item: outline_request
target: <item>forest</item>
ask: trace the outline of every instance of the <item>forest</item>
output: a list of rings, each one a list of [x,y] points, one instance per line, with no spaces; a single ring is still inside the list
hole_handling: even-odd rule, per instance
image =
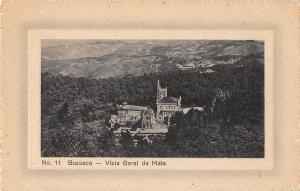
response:
[[[64,157],[69,156],[84,157],[88,156],[95,157],[176,157],[236,157],[240,158],[253,157],[264,157],[264,65],[254,57],[249,57],[237,64],[217,65],[212,67],[213,73],[201,73],[197,70],[185,72],[181,71],[145,74],[141,76],[131,76],[101,79],[81,78],[43,73],[41,86],[42,92],[41,100],[42,112],[42,131],[41,148],[42,156],[49,156]],[[156,137],[152,144],[142,141],[135,145],[132,137],[128,134],[124,133],[118,142],[112,132],[107,128],[110,115],[116,113],[116,105],[125,101],[131,104],[149,106],[155,110],[157,80],[160,80],[161,84],[168,87],[168,93],[174,97],[182,96],[183,107],[197,106],[204,107],[204,112],[192,110],[186,114],[178,113],[171,119],[171,124],[168,132],[164,138]]]

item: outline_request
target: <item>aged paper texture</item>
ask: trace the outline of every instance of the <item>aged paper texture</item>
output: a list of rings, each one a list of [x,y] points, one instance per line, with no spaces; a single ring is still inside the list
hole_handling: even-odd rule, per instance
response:
[[[2,149],[2,180],[1,185],[3,190],[205,190],[298,190],[299,143],[298,139],[299,73],[298,63],[299,53],[298,4],[290,1],[211,1],[30,1],[5,1],[2,6],[2,108],[3,112]]]
[[[29,168],[38,169],[58,168],[85,169],[161,169],[187,169],[191,170],[200,169],[226,169],[230,170],[237,169],[273,169],[273,146],[272,109],[273,105],[272,90],[272,78],[273,71],[272,67],[273,53],[273,36],[272,31],[250,31],[192,30],[100,30],[88,30],[84,31],[76,30],[28,30],[28,50],[28,70],[30,78],[28,82],[28,106],[29,110],[28,117],[28,161]],[[215,122],[218,118],[214,116],[216,112],[210,110],[217,110],[217,107],[209,106],[209,103],[205,103],[194,101],[189,105],[202,104],[201,107],[189,107],[187,100],[192,95],[179,96],[183,103],[177,106],[170,102],[157,101],[156,106],[156,114],[151,115],[149,120],[153,119],[154,123],[148,127],[145,125],[138,125],[139,120],[143,121],[146,125],[146,114],[142,112],[151,112],[153,109],[149,107],[146,111],[142,111],[140,115],[139,111],[147,107],[138,106],[138,104],[142,105],[142,99],[137,98],[121,98],[127,92],[124,92],[119,95],[113,90],[114,99],[121,99],[115,102],[120,105],[116,107],[118,115],[106,110],[113,101],[102,98],[100,102],[92,102],[91,104],[94,109],[88,112],[100,113],[96,116],[85,117],[84,111],[87,110],[87,104],[98,97],[88,97],[89,101],[85,101],[85,95],[80,96],[83,89],[78,93],[74,93],[74,97],[79,101],[72,102],[72,98],[59,101],[50,101],[55,97],[60,97],[63,93],[57,86],[54,94],[50,92],[51,87],[46,87],[51,81],[56,80],[56,76],[51,76],[57,71],[57,67],[62,67],[61,73],[67,72],[66,77],[71,72],[71,76],[77,75],[77,72],[72,72],[73,64],[67,64],[67,68],[63,67],[64,63],[61,63],[64,48],[63,41],[54,39],[71,39],[67,45],[67,52],[72,51],[71,48],[80,44],[80,52],[84,52],[84,42],[89,47],[91,43],[94,49],[99,46],[107,46],[106,51],[109,47],[113,48],[113,57],[117,56],[119,61],[122,48],[115,54],[115,48],[110,42],[117,44],[123,39],[128,40],[117,46],[130,46],[125,48],[134,47],[130,51],[123,53],[132,65],[137,56],[136,55],[132,58],[127,58],[134,51],[136,51],[136,41],[138,42],[138,46],[144,48],[152,44],[151,52],[144,55],[143,60],[154,54],[155,49],[161,47],[163,43],[172,43],[173,48],[170,52],[185,44],[186,48],[179,50],[179,54],[193,46],[205,48],[207,46],[209,49],[209,58],[201,58],[198,67],[184,68],[179,64],[176,65],[179,71],[167,68],[156,68],[153,72],[145,73],[153,66],[147,67],[142,76],[148,76],[144,83],[152,80],[151,74],[156,74],[160,82],[167,75],[176,75],[170,78],[169,84],[170,86],[177,77],[179,81],[185,81],[186,75],[198,77],[204,76],[201,81],[208,79],[212,84],[219,67],[225,67],[228,63],[230,67],[245,68],[250,67],[242,64],[251,57],[256,58],[251,51],[247,56],[235,54],[235,59],[220,61],[216,61],[210,64],[218,67],[201,66],[212,59],[212,53],[215,46],[224,44],[231,49],[229,55],[234,48],[239,49],[246,46],[245,50],[250,52],[248,45],[253,49],[257,46],[263,46],[261,49],[263,57],[258,56],[264,63],[256,63],[259,65],[253,73],[257,79],[248,79],[253,81],[258,80],[265,81],[264,85],[265,91],[260,94],[265,100],[265,107],[261,106],[266,120],[261,119],[263,122],[254,123],[250,128],[260,128],[257,132],[245,131],[239,133],[244,135],[239,139],[243,139],[242,143],[236,139],[228,138],[223,140],[215,138],[210,144],[201,146],[201,141],[191,138],[197,145],[188,149],[195,149],[187,154],[187,149],[176,149],[173,142],[175,138],[169,138],[171,133],[172,124],[172,120],[168,123],[159,120],[160,113],[175,112],[185,112],[188,117],[186,110],[196,109],[202,109],[196,117],[200,119],[202,115],[208,118],[205,126],[209,126],[210,134],[219,134],[218,136],[224,137],[227,133],[233,136],[238,136],[224,130],[219,130],[209,124],[214,123],[217,127],[222,125]],[[87,148],[79,148],[86,145],[79,143],[83,140],[74,141],[74,147],[72,144],[73,140],[59,142],[59,133],[70,136],[88,136],[85,130],[90,128],[88,126],[92,127],[89,134],[92,136],[98,133],[103,134],[104,126],[115,135],[108,135],[106,142],[113,141],[112,145],[97,145],[99,141],[88,141],[96,145],[93,149],[87,145]],[[68,104],[69,111],[68,116],[73,116],[77,119],[71,119],[71,123],[65,122],[52,122],[51,113],[45,114],[50,108],[56,106],[61,107],[63,103]],[[110,71],[109,66],[119,64],[117,63],[112,63],[114,59],[109,59],[106,67],[98,68],[106,63],[94,63],[98,66],[96,70],[91,71],[100,84],[105,83],[106,76],[101,73],[97,74],[95,71],[103,70],[106,75]],[[227,90],[223,83],[217,88],[211,88],[218,93],[210,97],[227,94],[223,99],[230,100],[231,97],[236,95],[243,90],[232,90],[232,93]],[[135,123],[138,129],[129,131],[133,140],[133,148],[127,148],[130,143],[124,143],[126,130],[130,127],[129,122]],[[116,83],[129,83],[126,76],[112,73],[113,77],[108,76],[112,80],[117,76],[121,76]],[[227,127],[222,127],[228,129],[236,127],[235,131],[239,131],[240,126],[250,126],[243,123],[237,126],[234,121]],[[92,59],[85,52],[83,56],[91,59],[87,62],[83,62],[85,68],[92,63]],[[249,86],[251,93],[256,90],[251,87],[258,88],[259,85],[254,86],[245,82],[242,86]],[[53,54],[58,54],[60,62],[56,63],[51,59]],[[261,69],[260,65],[265,66],[265,74],[260,77],[258,73]],[[105,52],[105,58],[97,56],[96,60],[103,60],[111,55]],[[200,134],[204,134],[205,130],[198,134],[204,140],[210,140],[209,136],[201,136]],[[242,79],[247,79],[245,75],[249,75],[250,71],[246,71],[242,72]],[[233,143],[236,151],[230,150],[225,147],[232,147],[231,142]],[[106,91],[104,86],[95,91],[101,92]],[[71,130],[64,130],[60,129],[70,125]],[[138,79],[141,82],[139,75],[138,74],[130,80]],[[265,138],[258,140],[261,131]],[[137,104],[135,105],[123,104],[124,101]],[[210,109],[202,111],[203,104]],[[98,153],[98,147],[107,151]],[[152,148],[156,149],[144,151],[144,147]],[[114,116],[119,118],[117,122],[112,121]],[[253,99],[260,99],[259,96],[254,94]],[[170,99],[174,97],[168,96],[160,100]],[[146,106],[151,104],[151,100],[143,104]],[[50,46],[45,47],[47,42],[53,42]],[[226,80],[226,76],[221,75],[222,81]],[[102,124],[105,120],[111,124],[107,125]],[[260,50],[254,50],[255,54],[260,54]],[[253,139],[247,138],[251,133],[253,134]],[[143,44],[144,39],[148,40],[148,44]],[[160,152],[170,152],[170,154],[160,154]],[[173,55],[169,58],[178,58],[177,55]],[[245,99],[243,94],[241,98],[241,103]],[[104,136],[100,135],[95,138],[100,139]],[[213,151],[209,151],[206,147],[211,147]],[[206,87],[202,92],[206,92],[209,87]],[[248,112],[243,107],[241,112]],[[98,88],[92,85],[93,91]],[[220,107],[231,107],[224,104]],[[170,140],[171,143],[165,144],[164,142]],[[43,109],[44,104],[47,104],[47,108]],[[125,65],[123,59],[120,65]],[[194,129],[192,134],[196,134],[196,129]],[[160,148],[166,146],[167,144],[170,148]],[[179,139],[188,139],[188,137],[178,138]],[[244,151],[242,147],[249,147]],[[184,88],[178,85],[177,89]],[[149,93],[156,94],[155,90]],[[63,110],[59,109],[57,115]],[[138,154],[131,154],[128,152],[134,152]],[[54,52],[59,48],[59,53]],[[97,55],[102,50],[97,50]],[[117,68],[112,68],[115,73]],[[85,76],[91,74],[79,74]],[[76,86],[79,86],[81,82],[78,82]],[[136,95],[128,93],[132,97]],[[78,117],[75,117],[78,109]],[[222,148],[216,151],[220,145]],[[81,57],[77,52],[75,55]],[[64,140],[69,138],[63,136]],[[196,45],[189,45],[196,42]],[[258,104],[254,107],[261,107]],[[175,40],[180,38],[180,42]],[[185,56],[181,54],[181,59]],[[51,79],[47,83],[47,78]],[[65,87],[67,82],[63,82]],[[57,91],[62,92],[57,95]],[[57,116],[53,117],[57,121]],[[229,115],[230,120],[234,120]],[[52,62],[48,63],[49,58]],[[179,92],[180,95],[185,92]],[[210,94],[204,94],[206,97]],[[159,136],[165,136],[160,139]],[[133,116],[136,120],[131,119]],[[127,41],[131,39],[135,41]],[[126,66],[126,70],[130,66]],[[33,89],[37,91],[29,91]],[[56,109],[52,109],[56,113]],[[173,118],[177,117],[173,114]],[[254,147],[251,151],[250,147]],[[72,63],[77,62],[72,60]],[[149,39],[154,40],[150,42]],[[215,104],[221,104],[221,102]]]

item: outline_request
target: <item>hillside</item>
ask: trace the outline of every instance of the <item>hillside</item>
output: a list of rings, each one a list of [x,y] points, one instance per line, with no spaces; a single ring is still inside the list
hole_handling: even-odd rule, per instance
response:
[[[42,72],[49,72],[55,74],[59,74],[76,77],[88,77],[98,79],[112,77],[120,77],[130,75],[140,76],[145,74],[161,72],[168,72],[177,70],[176,64],[180,64],[188,62],[192,62],[198,67],[202,67],[205,61],[213,61],[215,65],[224,64],[227,60],[231,59],[239,60],[245,57],[253,55],[263,55],[263,42],[253,41],[96,41],[91,42],[80,42],[70,45],[69,44],[56,46],[43,46],[42,51]],[[41,43],[47,44],[46,41]]]

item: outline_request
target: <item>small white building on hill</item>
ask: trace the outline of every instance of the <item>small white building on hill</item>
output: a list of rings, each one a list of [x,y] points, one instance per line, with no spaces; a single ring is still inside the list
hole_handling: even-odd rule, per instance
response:
[[[189,62],[182,64],[178,64],[176,65],[179,70],[191,70],[196,68],[195,64],[190,62]]]

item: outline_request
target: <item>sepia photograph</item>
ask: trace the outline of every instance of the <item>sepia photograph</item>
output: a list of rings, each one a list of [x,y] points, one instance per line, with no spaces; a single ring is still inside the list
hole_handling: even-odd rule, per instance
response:
[[[166,191],[251,191],[255,190],[276,191],[295,191],[299,186],[299,75],[299,4],[292,1],[233,1],[207,1],[137,0],[119,1],[67,0],[43,1],[28,0],[24,1],[5,1],[1,8],[2,83],[0,122],[3,126],[1,133],[1,188],[6,191],[53,191],[93,191],[97,190],[114,191]]]
[[[41,44],[41,157],[165,157],[198,158],[264,158],[264,42],[252,40],[74,40],[51,40],[43,39]]]

